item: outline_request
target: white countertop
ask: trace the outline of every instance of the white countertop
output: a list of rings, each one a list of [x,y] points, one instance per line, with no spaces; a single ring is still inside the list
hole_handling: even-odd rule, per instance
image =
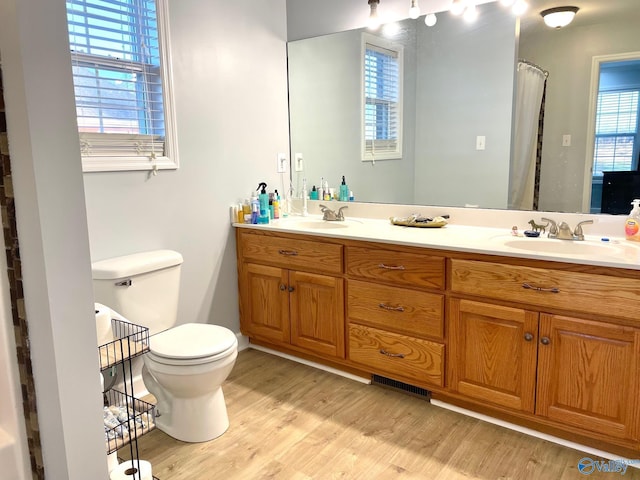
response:
[[[366,241],[465,252],[591,265],[640,270],[640,243],[628,241],[622,237],[606,237],[610,241],[603,241],[601,235],[585,235],[585,241],[549,239],[543,234],[538,238],[514,237],[509,228],[497,228],[449,224],[441,228],[417,228],[392,225],[388,219],[357,218],[349,217],[343,222],[323,222],[321,215],[295,216],[272,220],[270,224],[258,225],[233,223],[233,227],[312,235],[324,237]]]

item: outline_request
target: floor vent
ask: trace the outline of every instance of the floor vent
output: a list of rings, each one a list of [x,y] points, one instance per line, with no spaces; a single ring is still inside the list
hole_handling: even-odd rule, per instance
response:
[[[372,384],[378,385],[392,389],[402,391],[429,401],[431,397],[431,392],[423,388],[402,382],[378,375],[373,374],[372,377]]]

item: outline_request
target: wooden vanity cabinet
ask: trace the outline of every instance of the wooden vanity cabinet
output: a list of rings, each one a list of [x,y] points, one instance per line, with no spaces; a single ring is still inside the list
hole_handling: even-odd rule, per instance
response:
[[[488,404],[533,414],[561,424],[614,439],[639,440],[639,421],[640,329],[616,323],[575,317],[574,313],[599,313],[603,308],[601,298],[585,296],[578,286],[590,291],[593,284],[584,284],[587,278],[597,284],[621,285],[620,289],[603,292],[600,297],[626,296],[631,303],[640,300],[640,283],[637,279],[620,278],[576,272],[562,272],[488,262],[453,259],[452,264],[452,292],[494,297],[510,298],[519,287],[523,292],[520,298],[538,306],[539,310],[508,307],[484,301],[451,297],[449,315],[449,369],[450,389],[466,397]],[[572,309],[572,316],[553,314],[543,311],[549,305]],[[610,304],[606,307],[611,314],[625,318],[628,306],[618,309]],[[526,286],[535,284],[543,290],[534,290]]]
[[[250,231],[237,231],[241,330],[245,335],[274,344],[298,347],[306,351],[328,357],[345,359],[344,310],[344,280],[339,276],[329,275],[325,272],[340,274],[342,270],[342,245],[264,235]]]
[[[363,370],[427,388],[445,386],[444,308],[444,283],[445,257],[428,255],[416,250],[388,249],[349,245],[346,250],[348,340],[348,359],[356,363]]]

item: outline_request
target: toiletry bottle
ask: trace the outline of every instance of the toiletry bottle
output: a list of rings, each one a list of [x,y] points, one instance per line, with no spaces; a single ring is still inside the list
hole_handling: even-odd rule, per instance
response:
[[[279,219],[280,215],[280,197],[276,188],[275,193],[275,197],[273,202],[274,212],[274,219]]]
[[[321,179],[320,185],[318,189],[318,199],[320,200],[324,200],[324,180],[322,176]]]
[[[303,202],[303,207],[302,216],[307,216],[308,214],[308,206],[307,202],[308,196],[306,180],[306,178],[303,178],[302,196]]]
[[[323,190],[324,195],[322,200],[329,201],[333,198],[331,198],[331,194],[329,186],[328,181],[325,181],[325,184]]]
[[[269,193],[268,195],[269,201],[268,199],[269,205],[269,216],[270,220],[276,219],[275,218],[275,208],[273,204],[275,197],[274,193]]]
[[[266,190],[267,184],[264,182],[260,182],[256,191],[260,192],[258,196],[259,200],[259,214],[258,223],[267,224],[269,223],[269,197]]]
[[[342,201],[348,201],[349,199],[349,190],[345,180],[345,176],[343,174],[342,178],[342,182],[340,186],[339,195],[339,200]]]
[[[355,200],[354,197],[353,191],[349,191],[349,201],[353,201]]]
[[[626,239],[634,241],[640,241],[640,199],[634,199],[632,203],[633,207],[625,223],[625,231]]]
[[[239,202],[237,206],[236,207],[236,219],[237,223],[244,223],[244,208],[242,202]]]
[[[318,200],[318,192],[315,185],[313,185],[312,190],[310,193],[310,199],[313,200]]]
[[[255,193],[253,193],[251,199],[251,224],[256,224],[258,223],[259,215],[259,200]]]

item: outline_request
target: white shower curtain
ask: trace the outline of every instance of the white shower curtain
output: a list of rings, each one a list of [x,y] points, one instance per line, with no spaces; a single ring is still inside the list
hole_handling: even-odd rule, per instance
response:
[[[536,150],[539,117],[545,82],[547,74],[540,67],[519,60],[517,70],[517,93],[515,111],[515,129],[513,154],[510,167],[509,192],[509,209],[533,210],[533,200],[535,176]]]

